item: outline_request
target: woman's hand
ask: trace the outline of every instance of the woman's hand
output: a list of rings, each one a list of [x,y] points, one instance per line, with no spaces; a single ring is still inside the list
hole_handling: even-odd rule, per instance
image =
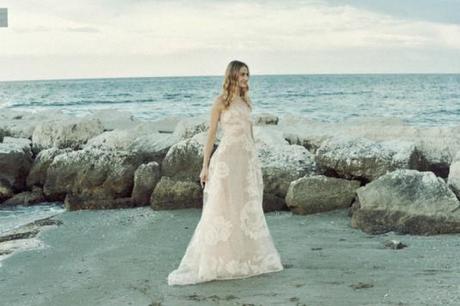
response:
[[[200,176],[200,183],[202,188],[204,188],[204,184],[207,183],[208,177],[208,167],[204,167],[204,165],[202,169],[199,178]]]

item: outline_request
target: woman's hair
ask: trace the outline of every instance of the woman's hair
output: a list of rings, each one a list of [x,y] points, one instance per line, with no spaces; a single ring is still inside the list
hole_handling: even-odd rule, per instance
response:
[[[248,71],[248,76],[250,75],[249,71],[249,67],[244,63],[237,60],[232,60],[228,65],[225,72],[224,80],[222,84],[222,95],[225,108],[229,107],[232,100],[236,95],[238,84],[239,74],[241,67],[246,67]],[[248,94],[249,90],[249,84],[247,88],[240,88],[240,96],[247,104],[251,109],[252,107],[251,102]]]

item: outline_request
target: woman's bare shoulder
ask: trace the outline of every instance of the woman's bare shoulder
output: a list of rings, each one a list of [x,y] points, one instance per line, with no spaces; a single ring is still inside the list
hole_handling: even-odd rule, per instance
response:
[[[216,97],[214,101],[213,106],[214,107],[220,110],[223,110],[224,108],[224,97],[221,95],[220,95]]]

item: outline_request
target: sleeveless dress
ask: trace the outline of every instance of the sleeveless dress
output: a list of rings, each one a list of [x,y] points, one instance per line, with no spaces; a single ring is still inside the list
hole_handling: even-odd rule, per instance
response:
[[[251,109],[242,101],[233,101],[227,109],[221,113],[220,120],[223,133],[219,146],[209,160],[208,179],[203,191],[203,207],[200,219],[178,267],[167,276],[168,285],[179,285],[194,284],[214,280],[245,278],[259,274],[284,270],[279,254],[275,247],[265,219],[262,204],[264,187],[261,168],[254,141],[251,136]]]

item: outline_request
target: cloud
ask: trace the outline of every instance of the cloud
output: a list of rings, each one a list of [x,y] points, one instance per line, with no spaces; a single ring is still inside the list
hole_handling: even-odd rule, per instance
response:
[[[296,53],[296,59],[302,59],[301,54],[326,61],[330,53],[336,56],[346,53],[355,65],[360,63],[354,58],[366,57],[370,63],[375,57],[384,63],[386,59],[382,54],[393,54],[391,67],[396,67],[396,54],[404,54],[406,60],[412,56],[437,64],[436,54],[455,54],[460,48],[460,25],[448,22],[438,4],[431,3],[431,7],[441,18],[421,18],[430,8],[428,1],[420,0],[420,7],[413,0],[401,1],[399,6],[392,0],[385,6],[382,1],[347,0],[235,1],[212,0],[200,1],[163,1],[81,0],[77,2],[60,2],[56,0],[42,0],[39,5],[32,5],[30,0],[9,0],[4,6],[9,8],[10,26],[0,32],[2,43],[0,58],[48,57],[80,58],[83,63],[88,58],[97,58],[99,63],[103,66],[103,58],[123,58],[129,64],[129,58],[150,58],[159,66],[164,58],[176,58],[170,64],[180,61],[181,65],[196,68],[191,62],[197,59],[190,54],[213,54],[226,60],[229,54],[246,55],[253,59],[271,59],[278,56],[281,62],[286,61],[283,57]],[[458,59],[450,57],[454,67],[458,66]],[[441,0],[435,3],[451,3],[451,0]],[[411,14],[397,12],[398,7]],[[314,64],[320,72],[324,69]],[[347,64],[346,69],[354,70]]]

